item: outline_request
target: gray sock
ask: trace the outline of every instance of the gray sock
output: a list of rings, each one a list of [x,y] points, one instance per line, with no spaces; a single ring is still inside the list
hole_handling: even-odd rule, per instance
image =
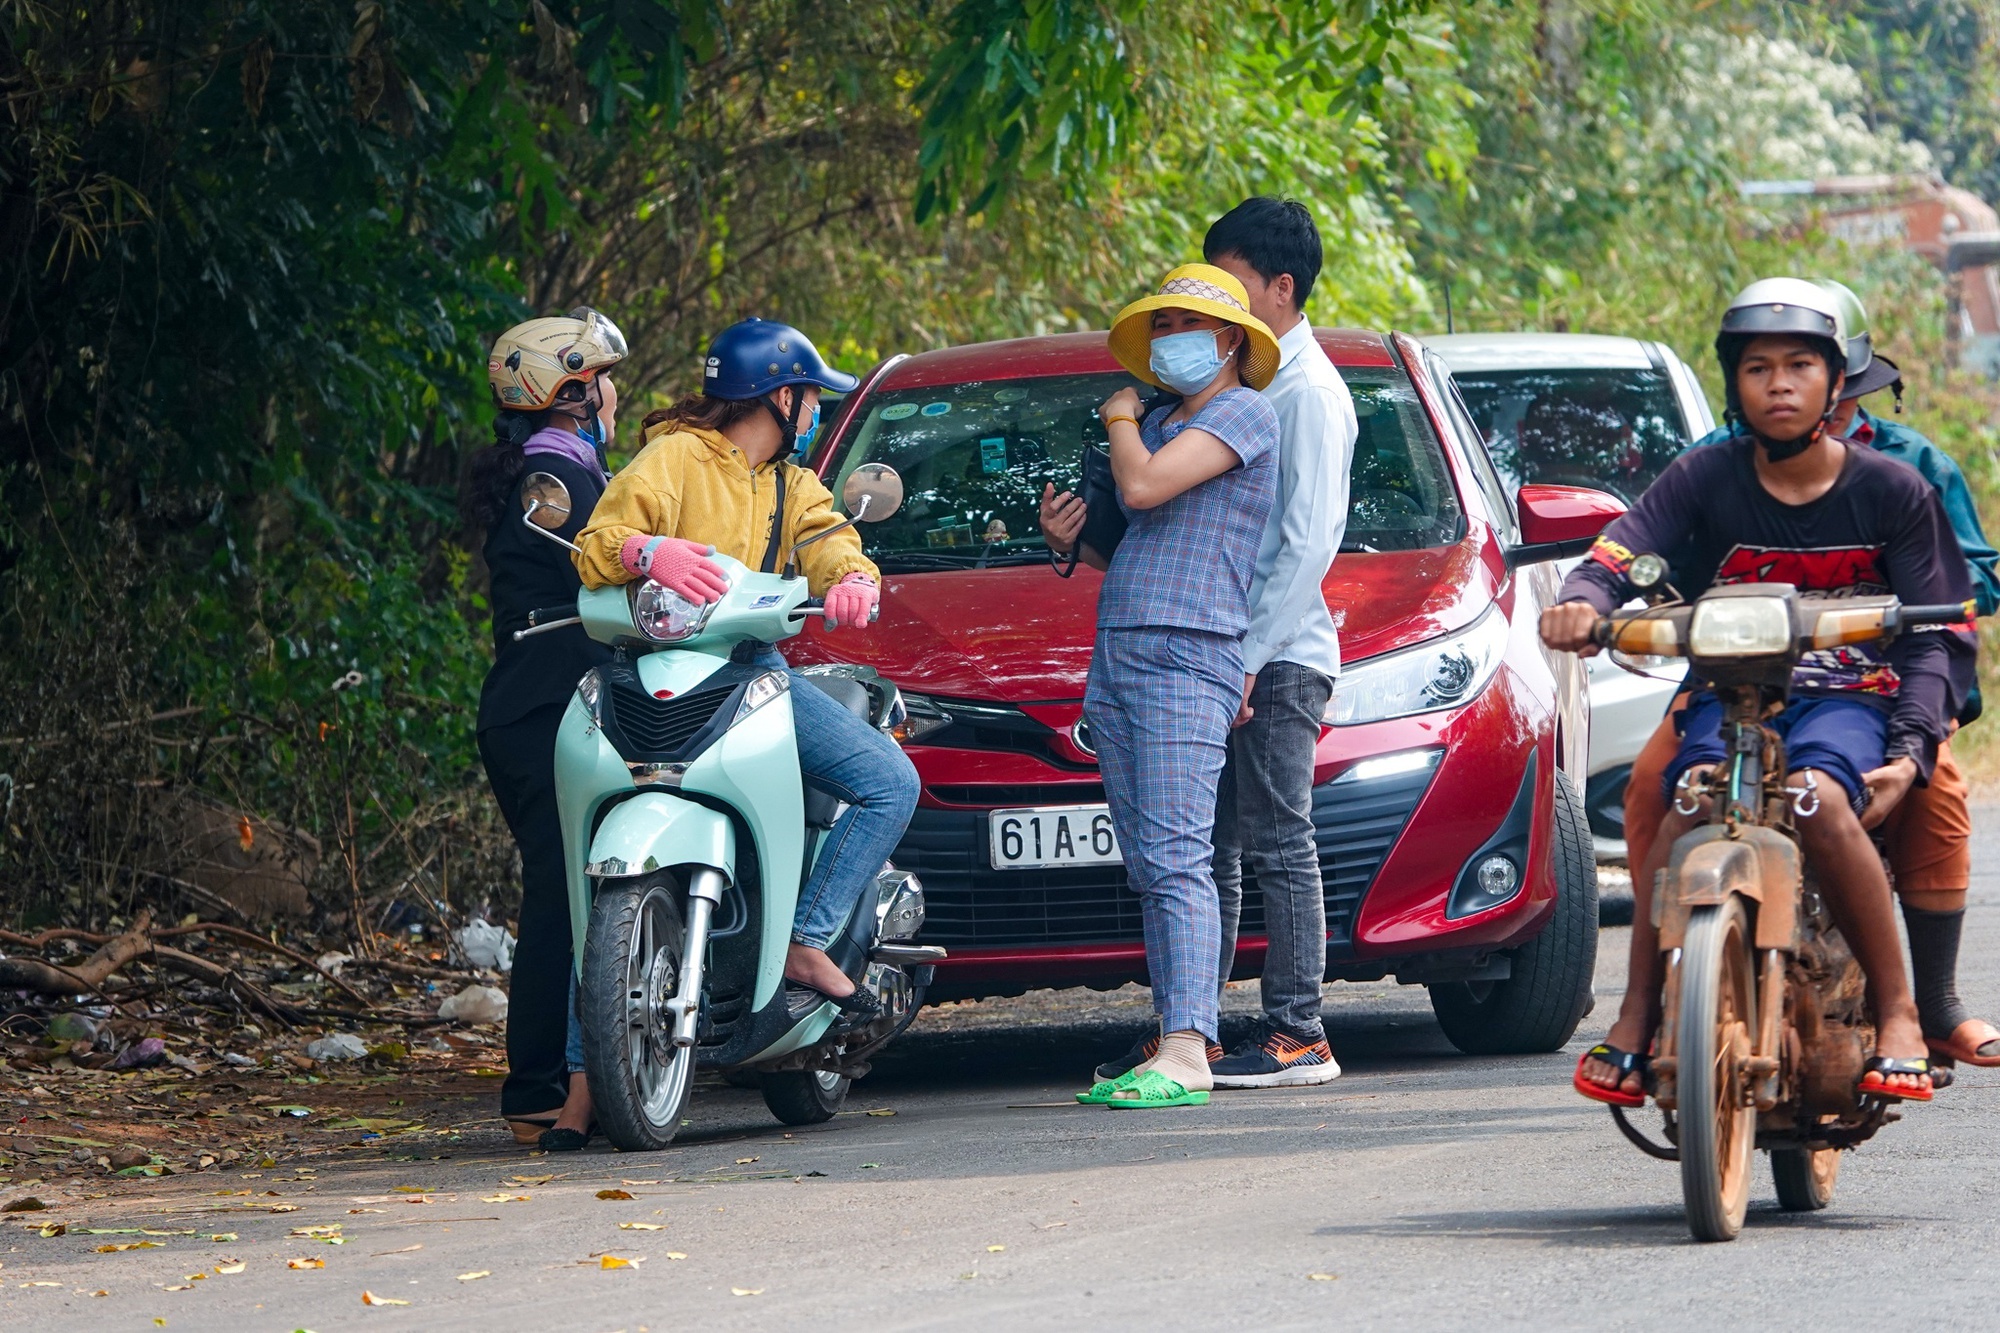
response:
[[[1924,1034],[1933,1039],[1948,1039],[1958,1026],[1972,1017],[1956,991],[1956,971],[1965,910],[1946,912],[1917,909],[1904,902],[1902,909],[1910,945],[1913,987]]]

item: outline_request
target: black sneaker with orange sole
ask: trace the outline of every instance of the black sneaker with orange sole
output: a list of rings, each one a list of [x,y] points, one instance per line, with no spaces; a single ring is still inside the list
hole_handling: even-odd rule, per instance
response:
[[[1211,1057],[1211,1074],[1216,1088],[1250,1088],[1318,1085],[1334,1080],[1342,1073],[1324,1036],[1298,1034],[1268,1022],[1260,1025],[1259,1032],[1222,1058]]]
[[[1137,1041],[1130,1049],[1117,1059],[1100,1064],[1095,1071],[1096,1078],[1101,1081],[1118,1078],[1139,1065],[1151,1060],[1158,1052],[1160,1037],[1156,1030]],[[1211,1041],[1207,1046],[1206,1055],[1211,1065],[1224,1057],[1223,1047]]]

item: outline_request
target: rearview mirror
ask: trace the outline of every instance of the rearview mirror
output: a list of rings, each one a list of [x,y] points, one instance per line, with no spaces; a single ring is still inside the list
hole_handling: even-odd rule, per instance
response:
[[[1513,567],[1577,556],[1587,550],[1610,521],[1627,511],[1624,503],[1608,493],[1580,487],[1549,485],[1523,485],[1517,495],[1517,512],[1523,542],[1507,553],[1508,564]]]
[[[899,509],[904,497],[904,487],[899,475],[891,466],[877,462],[869,462],[856,467],[844,482],[842,496],[844,506],[857,522],[880,522],[890,517]]]
[[[567,522],[572,512],[572,500],[564,483],[553,475],[543,472],[534,472],[525,479],[521,491],[524,522],[549,531],[558,530]]]

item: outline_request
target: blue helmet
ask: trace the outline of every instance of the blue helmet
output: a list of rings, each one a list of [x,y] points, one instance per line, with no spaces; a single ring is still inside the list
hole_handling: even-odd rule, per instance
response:
[[[731,400],[758,399],[784,386],[809,384],[840,393],[852,392],[860,380],[827,365],[810,340],[797,329],[779,322],[750,318],[726,328],[713,339],[706,359],[702,392],[710,397]]]

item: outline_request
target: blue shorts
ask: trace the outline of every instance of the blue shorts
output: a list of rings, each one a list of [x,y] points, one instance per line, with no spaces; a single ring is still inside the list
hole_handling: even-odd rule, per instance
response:
[[[1850,806],[1858,812],[1865,804],[1863,775],[1884,764],[1887,715],[1869,704],[1849,699],[1815,697],[1796,700],[1768,723],[1784,742],[1788,772],[1815,769],[1839,784],[1847,793]],[[1720,763],[1728,756],[1720,732],[1724,711],[1722,703],[1712,692],[1694,694],[1676,722],[1681,735],[1680,748],[1665,774],[1663,791],[1670,804],[1680,776],[1694,766]]]

